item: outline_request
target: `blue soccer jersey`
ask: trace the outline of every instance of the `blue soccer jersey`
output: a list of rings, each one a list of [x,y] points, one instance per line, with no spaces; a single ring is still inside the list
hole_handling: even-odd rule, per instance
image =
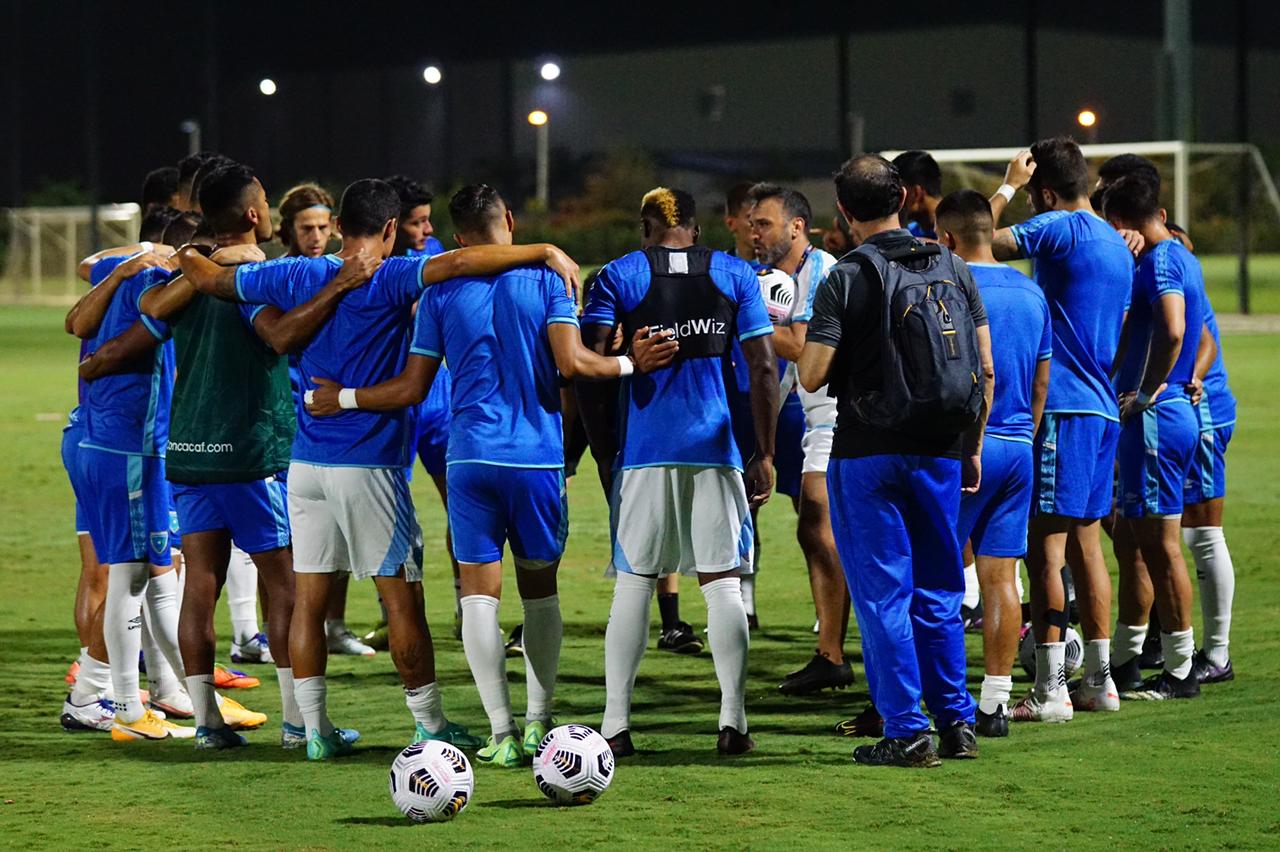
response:
[[[1150,248],[1140,259],[1134,279],[1131,305],[1129,311],[1126,356],[1117,374],[1116,387],[1119,392],[1138,390],[1146,365],[1157,303],[1165,296],[1176,295],[1183,297],[1185,305],[1185,336],[1177,359],[1166,380],[1168,387],[1157,399],[1157,404],[1188,401],[1184,386],[1192,380],[1200,333],[1205,323],[1205,307],[1207,303],[1201,269],[1195,257],[1176,239],[1167,239]]]
[[[968,266],[977,284],[988,315],[996,380],[994,398],[985,433],[989,437],[1032,443],[1034,428],[1031,400],[1034,377],[1038,362],[1052,358],[1052,326],[1047,302],[1042,292],[1030,279],[1011,267],[1000,264],[969,262]]]
[[[1022,254],[1034,260],[1034,277],[1048,301],[1053,327],[1053,359],[1046,412],[1095,414],[1118,421],[1118,408],[1109,377],[1120,337],[1125,305],[1132,285],[1134,265],[1131,254],[1116,230],[1097,216],[1085,211],[1050,211],[1011,227]]]
[[[473,462],[522,467],[559,468],[564,466],[559,377],[547,337],[547,326],[560,322],[578,327],[576,306],[566,293],[563,279],[545,267],[517,268],[489,278],[457,278],[428,289],[419,304],[411,353],[448,361],[452,383],[451,417],[447,456],[448,464]]]
[[[406,249],[405,256],[412,258],[429,257],[443,253],[446,249],[441,242],[434,236],[428,236],[425,241],[424,248],[420,250],[412,248]]]
[[[1206,429],[1217,428],[1234,425],[1236,418],[1236,401],[1229,387],[1227,373],[1224,362],[1220,332],[1211,303],[1206,297],[1204,308],[1205,322],[1217,345],[1217,354],[1214,362],[1204,377],[1204,400],[1201,405],[1201,415],[1202,427]]]
[[[101,259],[90,268],[89,283],[91,287],[95,287],[103,281],[122,263],[127,260],[128,256],[120,255]],[[79,405],[85,405],[88,384],[77,376],[77,400]],[[92,351],[92,338],[80,341],[79,362],[84,361]]]
[[[620,450],[616,465],[621,469],[656,466],[742,467],[742,459],[734,442],[727,396],[734,378],[728,356],[680,359],[672,366],[649,375],[634,375],[623,380],[620,424]],[[651,272],[647,254],[637,250],[604,266],[589,296],[582,323],[612,326],[638,307],[650,290]],[[773,332],[754,269],[748,263],[721,252],[710,254],[709,276],[717,289],[735,307],[735,337],[741,341]]]
[[[413,304],[422,293],[422,268],[427,259],[387,258],[368,283],[346,294],[329,321],[317,333],[301,355],[301,374],[307,385],[313,377],[330,379],[347,387],[368,387],[390,379],[402,372],[407,356]],[[407,428],[407,410],[385,413],[350,410],[330,417],[316,418],[305,411],[300,412],[292,459],[314,465],[357,467],[405,467],[410,461],[410,432]],[[343,260],[333,254],[315,258],[293,257],[240,266],[236,273],[237,292],[241,301],[274,305],[286,311],[313,298],[340,270]]]
[[[174,377],[174,356],[171,342],[160,342],[144,362],[118,373],[104,376],[88,384],[86,395],[87,429],[81,446],[122,453],[138,454],[163,458],[168,441],[169,413]],[[107,342],[123,333],[140,319],[158,341],[167,341],[170,333],[167,325],[142,313],[139,304],[142,292],[167,280],[172,273],[162,268],[149,268],[123,281],[113,296],[90,350],[95,351]]]

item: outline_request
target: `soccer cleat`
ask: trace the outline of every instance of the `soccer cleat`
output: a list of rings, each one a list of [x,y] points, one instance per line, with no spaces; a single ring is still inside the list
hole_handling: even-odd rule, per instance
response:
[[[912,736],[897,738],[884,738],[876,743],[858,746],[853,750],[853,759],[855,763],[871,766],[896,766],[910,768],[931,768],[941,766],[939,755],[928,732],[922,732]]]
[[[214,666],[214,685],[216,689],[247,688],[254,688],[260,685],[259,678],[248,675],[242,671],[226,669],[219,666]]]
[[[471,734],[465,726],[449,721],[444,728],[437,732],[430,732],[420,723],[416,723],[415,732],[412,744],[428,741],[443,741],[463,749],[473,749],[482,746],[482,740]]]
[[[259,632],[243,644],[232,642],[230,657],[231,662],[239,664],[266,664],[273,663],[274,659],[271,653],[266,633]]]
[[[522,745],[525,755],[532,758],[536,753],[541,741],[546,737],[548,730],[548,724],[541,721],[532,721],[527,724],[523,734]]]
[[[983,612],[981,601],[977,606],[972,608],[961,605],[961,615],[964,631],[967,633],[980,633],[982,630]]]
[[[132,722],[123,722],[117,717],[111,729],[111,736],[114,741],[123,742],[142,740],[159,740],[168,738],[183,739],[192,738],[197,734],[194,728],[180,726],[161,718],[148,708],[140,718]]]
[[[1101,684],[1094,684],[1087,678],[1082,678],[1069,685],[1069,694],[1072,706],[1083,711],[1093,711],[1114,712],[1120,709],[1119,693],[1112,678],[1109,673]]]
[[[672,652],[678,654],[698,654],[703,650],[704,644],[694,631],[691,625],[685,622],[678,622],[676,626],[661,633],[657,645],[658,649]]]
[[[810,661],[801,669],[789,674],[777,688],[783,695],[794,696],[810,695],[825,689],[842,689],[854,684],[854,677],[850,663],[846,659],[837,664],[819,652],[815,652]]]
[[[82,732],[93,731],[110,732],[114,721],[114,707],[111,701],[101,696],[96,696],[84,705],[77,705],[72,702],[72,694],[67,694],[60,717],[61,728],[69,732]]]
[[[1137,689],[1121,693],[1121,698],[1128,700],[1143,700],[1152,701],[1195,698],[1200,695],[1200,683],[1196,680],[1194,670],[1182,679],[1175,678],[1165,669],[1143,681]]]
[[[729,756],[742,754],[752,751],[755,747],[755,741],[747,735],[730,726],[725,726],[720,729],[717,742],[717,751],[720,755]]]
[[[495,742],[494,737],[490,735],[486,745],[478,750],[475,755],[475,759],[482,763],[507,768],[519,768],[524,762],[525,755],[523,749],[514,736],[506,736],[501,741]]]
[[[1192,675],[1201,684],[1207,684],[1220,683],[1234,680],[1234,670],[1229,658],[1224,666],[1217,666],[1210,661],[1204,649],[1194,652],[1192,666]]]
[[[164,718],[192,719],[194,715],[194,709],[192,701],[184,687],[179,687],[174,691],[162,694],[157,691],[151,694],[149,705],[152,709],[162,711]]]
[[[1117,693],[1135,690],[1139,687],[1143,679],[1138,657],[1134,657],[1122,664],[1111,666],[1110,671]]]
[[[524,652],[523,643],[523,624],[518,624],[513,629],[505,645],[505,652],[507,657],[522,657]]]
[[[1163,651],[1160,639],[1159,630],[1150,630],[1144,642],[1142,650],[1138,658],[1139,666],[1143,669],[1163,669],[1164,663]]]
[[[318,730],[313,729],[307,736],[306,743],[307,759],[315,761],[324,760],[350,755],[354,752],[354,744],[345,737],[346,732],[336,728],[328,735],[323,737]]]
[[[377,655],[376,649],[358,639],[350,629],[328,635],[327,639],[328,653],[336,655],[371,656]]]
[[[74,685],[77,679],[80,667],[78,659],[72,662],[67,671],[64,677],[64,681],[69,685]]]
[[[249,710],[237,702],[224,696],[218,695],[218,707],[226,725],[237,730],[246,730],[255,729],[265,724],[268,719],[267,714]]]
[[[1010,721],[1021,722],[1035,721],[1050,723],[1060,723],[1070,721],[1073,717],[1073,707],[1068,689],[1061,687],[1044,699],[1038,697],[1034,689],[1030,691],[1011,708]]]
[[[938,754],[941,758],[952,759],[977,759],[979,750],[977,739],[973,726],[962,720],[958,720],[940,730]]]
[[[629,730],[624,730],[606,739],[615,758],[615,759],[632,756],[636,754],[636,750],[632,742]]]
[[[868,705],[858,716],[838,723],[836,727],[836,732],[843,736],[859,738],[863,737],[882,738],[884,734],[884,724],[883,719],[874,705]]]
[[[362,643],[376,651],[386,651],[389,647],[389,628],[385,620],[379,620],[372,629],[365,634],[361,639]]]
[[[245,746],[247,742],[245,738],[230,728],[225,726],[211,728],[200,726],[196,728],[195,741],[196,749],[207,750],[221,750]]]
[[[1005,705],[1000,705],[994,714],[986,714],[979,708],[976,712],[975,730],[977,735],[984,737],[1007,737],[1009,732],[1009,720]]]
[[[282,725],[281,744],[283,749],[293,749],[304,746],[307,740],[305,728],[301,726],[296,726],[284,721]],[[354,745],[360,738],[360,733],[352,729],[335,728],[336,733],[349,744]]]

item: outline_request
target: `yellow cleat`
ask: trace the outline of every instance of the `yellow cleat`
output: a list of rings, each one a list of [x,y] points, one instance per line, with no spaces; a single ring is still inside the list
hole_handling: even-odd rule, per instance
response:
[[[111,730],[111,736],[114,741],[125,742],[140,740],[159,740],[167,738],[184,739],[195,737],[195,729],[175,724],[164,719],[148,709],[143,716],[132,722],[122,722],[117,715]]]
[[[266,714],[249,710],[234,700],[224,696],[218,695],[218,702],[220,711],[226,724],[234,730],[246,730],[259,728],[267,722],[268,718]]]

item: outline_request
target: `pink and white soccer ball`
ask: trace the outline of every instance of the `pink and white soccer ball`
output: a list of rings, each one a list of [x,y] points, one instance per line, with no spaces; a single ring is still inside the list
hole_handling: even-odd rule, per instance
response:
[[[766,308],[772,322],[778,324],[786,321],[791,315],[796,293],[795,282],[789,274],[777,268],[765,268],[757,271],[759,285]]]
[[[396,758],[390,771],[389,783],[392,799],[404,815],[417,823],[448,821],[465,809],[474,792],[474,773],[465,754],[455,746],[441,741],[425,741],[408,746]]]
[[[561,805],[589,804],[606,790],[614,777],[615,759],[606,739],[587,725],[569,724],[552,729],[541,741],[533,759],[533,775],[539,789],[549,798]]]

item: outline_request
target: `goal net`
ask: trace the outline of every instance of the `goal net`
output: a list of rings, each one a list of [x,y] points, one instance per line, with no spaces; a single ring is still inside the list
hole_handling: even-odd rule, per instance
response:
[[[3,271],[0,280],[0,301],[11,303],[42,304],[64,304],[73,302],[83,294],[85,285],[76,278],[76,269],[80,260],[94,250],[92,211],[87,207],[40,207],[8,209],[4,211]],[[136,243],[141,217],[140,207],[134,203],[99,206],[97,212],[98,248]]]

